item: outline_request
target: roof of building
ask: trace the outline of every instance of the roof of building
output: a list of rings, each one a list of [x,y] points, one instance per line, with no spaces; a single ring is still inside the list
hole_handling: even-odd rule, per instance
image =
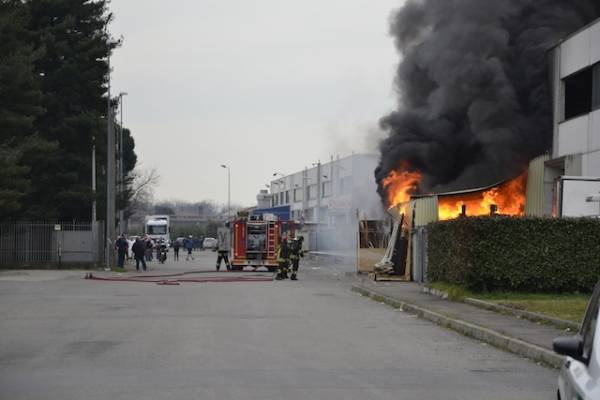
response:
[[[560,39],[557,43],[547,50],[550,51],[561,45],[561,44],[575,36],[585,30],[598,23],[600,23],[600,18],[598,18],[577,30]]]

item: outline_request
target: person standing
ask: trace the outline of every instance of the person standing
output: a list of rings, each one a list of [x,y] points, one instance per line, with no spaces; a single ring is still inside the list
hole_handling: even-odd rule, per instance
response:
[[[136,265],[136,271],[139,271],[139,267],[140,261],[143,267],[143,271],[147,271],[147,266],[145,260],[145,254],[147,250],[146,243],[139,238],[138,237],[132,247],[132,251],[135,259]]]
[[[218,240],[217,245],[218,256],[216,266],[216,271],[219,271],[222,260],[224,260],[226,265],[227,270],[231,270],[231,265],[228,257],[230,248],[230,236],[229,225],[227,222],[224,227],[218,228],[217,235]]]
[[[127,252],[128,247],[128,243],[126,239],[124,234],[121,234],[119,238],[117,239],[116,244],[117,253],[118,259],[117,264],[119,268],[124,268],[125,257]]]
[[[302,235],[298,238],[294,238],[291,245],[290,252],[290,258],[292,265],[292,270],[290,280],[297,280],[297,273],[299,268],[299,264],[300,258],[304,258],[304,253],[302,249],[303,245],[303,241],[304,239]]]
[[[194,243],[193,244],[192,235],[189,235],[189,236],[185,243],[185,246],[187,250],[186,262],[187,261],[191,258],[191,260],[194,260],[193,253],[192,255]]]
[[[287,272],[288,274],[289,260],[290,250],[288,245],[287,238],[284,236],[281,240],[278,250],[277,255],[277,261],[279,265],[278,272],[275,279],[279,280],[288,279]]]
[[[152,260],[152,252],[154,245],[152,239],[151,239],[148,237],[147,236],[145,244],[146,248],[145,253],[145,257],[146,261],[151,262]]]
[[[174,260],[177,261],[179,260],[179,254],[180,244],[179,240],[175,240],[175,241],[173,244],[174,256]]]

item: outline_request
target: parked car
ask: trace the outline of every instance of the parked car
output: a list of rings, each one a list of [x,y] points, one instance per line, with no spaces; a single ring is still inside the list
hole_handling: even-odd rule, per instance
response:
[[[212,250],[216,248],[218,243],[217,239],[209,237],[205,238],[204,238],[202,245],[202,248],[205,249],[210,249]]]
[[[595,288],[587,307],[586,313],[579,333],[574,336],[554,339],[553,346],[555,352],[566,357],[558,379],[558,400],[580,399],[585,400],[600,399],[600,327],[597,323],[600,306],[600,282]]]

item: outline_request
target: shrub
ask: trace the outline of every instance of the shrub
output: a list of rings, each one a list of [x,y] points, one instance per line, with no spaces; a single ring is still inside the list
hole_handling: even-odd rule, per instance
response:
[[[493,217],[473,217],[433,223],[428,226],[428,280],[458,284],[473,290],[493,290],[558,292],[591,291],[599,278],[600,266],[600,221],[588,218],[572,219]]]

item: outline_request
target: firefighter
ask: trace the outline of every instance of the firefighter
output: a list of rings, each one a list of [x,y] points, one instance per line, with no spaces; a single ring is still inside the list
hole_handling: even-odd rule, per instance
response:
[[[277,261],[279,265],[278,272],[275,279],[278,280],[288,279],[287,273],[288,273],[290,251],[287,240],[287,237],[282,237],[280,245],[278,249],[277,256]]]
[[[297,273],[298,271],[300,258],[304,258],[304,253],[302,249],[303,243],[304,238],[301,236],[297,238],[294,238],[291,244],[290,249],[290,258],[292,265],[291,280],[297,280]]]
[[[224,259],[226,266],[227,270],[231,270],[231,265],[229,259],[230,239],[229,222],[226,222],[224,227],[218,228],[217,237],[218,235],[218,241],[217,246],[218,256],[216,264],[216,271],[219,271],[221,263]]]

